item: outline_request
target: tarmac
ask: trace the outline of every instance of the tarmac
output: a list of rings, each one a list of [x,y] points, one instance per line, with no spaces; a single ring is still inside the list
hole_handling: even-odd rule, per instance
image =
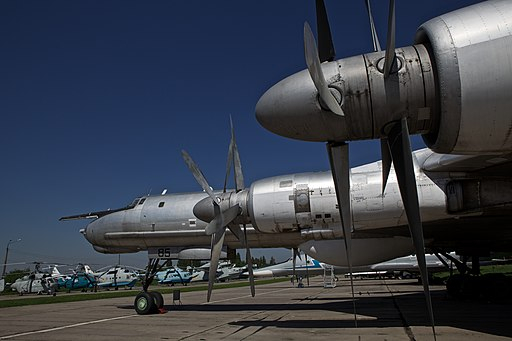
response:
[[[355,304],[357,312],[357,328],[355,322],[349,280],[339,280],[335,288],[324,288],[322,277],[311,278],[310,287],[298,288],[289,282],[283,282],[256,286],[256,297],[251,297],[249,287],[213,290],[212,302],[206,303],[206,291],[180,292],[181,305],[171,294],[164,294],[166,313],[151,315],[137,315],[133,308],[134,297],[26,306],[0,309],[0,340],[238,340],[411,340],[433,340],[434,336],[427,315],[422,287],[414,280],[387,280],[381,279],[355,280]],[[497,302],[457,300],[447,297],[444,286],[431,286],[437,340],[503,340],[512,338],[511,302]]]

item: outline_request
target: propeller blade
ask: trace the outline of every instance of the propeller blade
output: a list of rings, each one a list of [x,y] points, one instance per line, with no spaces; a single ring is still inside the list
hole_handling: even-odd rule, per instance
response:
[[[348,144],[344,143],[328,143],[327,147],[332,174],[334,182],[339,211],[342,223],[346,254],[350,275],[351,288],[355,325],[357,328],[357,316],[356,311],[354,289],[352,271],[351,251],[352,245],[351,233],[352,223],[351,211],[350,188],[350,179],[349,156]]]
[[[387,78],[392,70],[392,67],[395,61],[395,0],[390,0],[389,6],[388,21],[387,42],[386,47],[384,67],[384,77]]]
[[[215,282],[217,269],[218,267],[219,261],[225,235],[225,227],[218,232],[212,235],[211,257],[210,261],[209,276],[208,285],[207,300],[209,303],[213,287],[213,283]]]
[[[305,254],[306,271],[307,284],[308,288],[310,284],[309,279],[309,271],[308,260],[308,256],[309,255]]]
[[[218,232],[223,229],[229,224],[237,217],[240,212],[240,207],[237,203],[235,206],[230,207],[226,210],[218,213],[212,221],[206,226],[205,231],[207,235],[211,235]]]
[[[226,167],[226,172],[224,186],[224,192],[226,192],[228,178],[231,171],[231,166],[233,163],[234,169],[235,188],[236,193],[245,188],[244,183],[244,179],[241,166],[240,157],[237,146],[236,141],[235,135],[234,128],[231,116],[230,115],[231,134],[231,138],[228,151],[228,157]]]
[[[245,247],[244,234],[243,236],[242,231],[239,225],[237,224],[231,223],[228,225],[227,226],[230,230],[241,243],[243,247]]]
[[[244,189],[245,187],[244,183],[244,179],[241,164],[240,157],[238,149],[236,142],[235,133],[233,123],[231,118],[230,116],[231,132],[231,138],[233,145],[233,157],[234,173],[236,189],[236,193]]]
[[[334,96],[329,89],[321,68],[319,57],[314,36],[308,23],[305,21],[304,29],[305,58],[309,73],[322,100],[329,109],[329,110],[338,115],[344,116],[342,108]]]
[[[407,123],[407,118],[402,118],[399,122],[395,123],[391,128],[388,135],[389,149],[391,153],[394,166],[398,181],[400,191],[406,214],[412,238],[421,275],[428,312],[430,319],[434,336],[435,338],[435,328],[432,304],[431,299],[428,280],[428,275],[425,257],[425,252],[423,232],[421,220],[412,154]]]
[[[326,8],[323,0],[316,0],[316,13],[318,41],[318,46],[319,58],[320,62],[330,61],[334,60],[336,54],[332,39],[332,36],[328,19]]]
[[[210,196],[215,204],[218,204],[218,198],[216,197],[203,174],[197,165],[190,156],[185,150],[182,150],[182,156],[185,162],[196,180],[207,194]]]
[[[229,146],[228,150],[228,154],[226,166],[225,183],[224,181],[223,193],[226,193],[228,179],[231,171],[231,167],[233,160],[233,140],[231,140]]]
[[[296,276],[296,256],[298,252],[298,250],[297,248],[293,248],[292,257],[292,285],[294,285],[294,283]]]
[[[372,13],[371,11],[370,0],[366,0],[365,2],[369,19],[372,38],[374,48],[374,52],[381,51],[380,43],[378,37],[374,22]]]
[[[388,139],[386,138],[382,138],[381,141],[381,146],[382,168],[382,195],[384,195],[385,190],[387,183],[391,166],[392,160],[391,153],[389,149]]]
[[[253,270],[252,257],[250,252],[250,248],[248,242],[247,235],[246,226],[244,223],[243,228],[244,226],[244,232],[243,230],[246,250],[246,261],[248,268],[249,279],[252,297],[256,296],[255,295],[255,284]]]

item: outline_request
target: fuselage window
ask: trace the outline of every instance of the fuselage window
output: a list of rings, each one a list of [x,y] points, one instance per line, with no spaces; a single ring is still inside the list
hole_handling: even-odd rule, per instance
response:
[[[280,189],[281,188],[291,187],[293,185],[293,181],[291,180],[287,180],[285,181],[281,181],[279,185]]]
[[[194,219],[189,219],[189,226],[192,227],[196,227],[196,220]]]
[[[325,214],[325,218],[331,218],[331,214]]]
[[[160,202],[158,206],[160,208],[164,207],[165,202]]]

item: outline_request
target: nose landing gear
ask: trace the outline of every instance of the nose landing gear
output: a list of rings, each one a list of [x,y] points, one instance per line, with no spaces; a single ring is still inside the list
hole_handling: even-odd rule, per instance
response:
[[[167,260],[160,264],[161,258],[150,258],[146,271],[143,282],[143,291],[138,294],[135,299],[134,304],[135,311],[140,315],[144,315],[158,313],[165,313],[166,311],[164,307],[164,299],[161,293],[156,291],[147,291],[154,278],[157,272],[166,264]]]

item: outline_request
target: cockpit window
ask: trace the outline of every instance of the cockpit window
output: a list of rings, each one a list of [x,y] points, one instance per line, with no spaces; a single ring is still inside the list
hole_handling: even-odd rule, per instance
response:
[[[141,205],[145,202],[146,198],[143,198],[139,201],[138,205]]]
[[[135,198],[130,205],[127,206],[127,208],[131,208],[135,207],[141,198],[139,197],[137,198]]]

